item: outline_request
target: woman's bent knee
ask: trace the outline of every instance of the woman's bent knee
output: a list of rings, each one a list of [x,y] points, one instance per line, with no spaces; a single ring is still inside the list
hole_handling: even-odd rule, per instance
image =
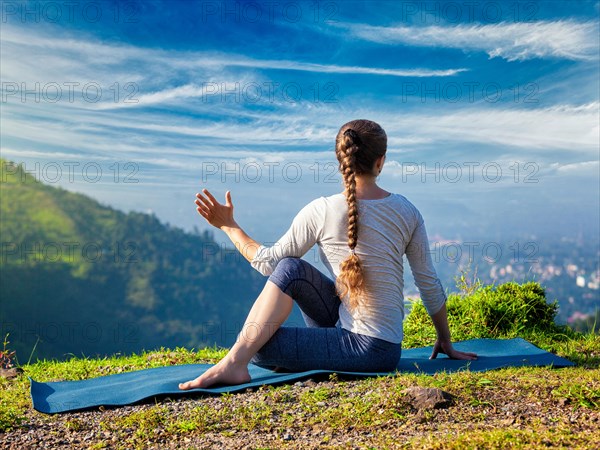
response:
[[[300,258],[290,257],[286,257],[279,261],[275,269],[268,279],[278,286],[284,293],[291,282],[301,277],[303,272],[302,268],[303,262]]]
[[[295,273],[300,269],[303,264],[303,260],[299,258],[295,257],[285,257],[279,261],[274,271],[274,272]]]

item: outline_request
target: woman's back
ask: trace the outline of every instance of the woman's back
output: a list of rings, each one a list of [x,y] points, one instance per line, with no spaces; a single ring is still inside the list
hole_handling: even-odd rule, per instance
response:
[[[377,200],[358,200],[359,216],[359,238],[355,251],[362,263],[367,297],[361,306],[350,311],[347,300],[342,303],[339,310],[340,324],[344,329],[396,343],[402,342],[402,324],[404,316],[403,277],[403,255],[406,253],[426,308],[430,311],[437,311],[444,303],[446,298],[431,261],[427,237],[422,217],[417,208],[402,195],[393,194]],[[347,258],[350,251],[347,244],[348,216],[345,196],[341,193],[326,197],[321,197],[310,202],[295,217],[290,228],[273,247],[260,247],[251,265],[265,275],[271,274],[281,259],[287,256],[303,256],[315,243],[319,245],[320,258],[334,279],[339,275],[340,263]]]
[[[362,263],[367,291],[366,307],[359,307],[351,313],[343,303],[340,308],[340,324],[345,329],[397,343],[402,342],[402,324],[404,316],[403,277],[403,255],[408,252],[409,260],[427,306],[435,310],[446,300],[445,296],[432,265],[422,217],[417,208],[402,195],[393,193],[384,198],[375,200],[358,200],[359,216],[359,238],[355,251]],[[334,279],[339,275],[339,263],[348,256],[347,235],[347,212],[346,199],[342,193],[326,197],[314,200],[315,213],[323,217],[323,227],[318,236],[321,259]]]

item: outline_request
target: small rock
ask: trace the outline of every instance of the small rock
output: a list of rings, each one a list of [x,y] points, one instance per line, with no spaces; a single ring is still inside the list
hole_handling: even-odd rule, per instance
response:
[[[295,383],[294,382],[294,386],[303,387],[304,385],[304,383],[300,381],[299,381]]]
[[[417,409],[443,409],[448,407],[454,403],[455,396],[449,393],[437,388],[410,387],[402,391],[409,399],[410,403]]]
[[[24,371],[20,368],[11,368],[9,369],[0,369],[0,377],[3,378],[8,379],[12,379],[18,377]]]
[[[283,440],[284,440],[288,441],[293,439],[292,435],[289,433],[285,433],[283,436]]]

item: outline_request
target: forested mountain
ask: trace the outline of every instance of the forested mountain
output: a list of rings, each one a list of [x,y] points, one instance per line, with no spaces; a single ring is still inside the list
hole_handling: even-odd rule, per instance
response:
[[[103,205],[89,197],[39,182],[19,165],[1,159],[0,220],[1,244],[0,279],[0,332],[3,339],[8,332],[11,345],[22,362],[27,362],[33,350],[33,358],[64,358],[70,353],[81,355],[124,353],[157,347],[231,345],[253,301],[266,279],[252,269],[239,253],[219,246],[208,232],[187,233],[180,229],[160,222],[155,216],[136,212],[125,213]]]

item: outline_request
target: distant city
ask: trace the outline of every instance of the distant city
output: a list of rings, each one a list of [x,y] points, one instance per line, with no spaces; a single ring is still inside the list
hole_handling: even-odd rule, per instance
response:
[[[505,245],[492,242],[484,244],[445,239],[440,236],[434,236],[431,240],[431,254],[439,276],[448,291],[457,292],[456,277],[460,276],[462,271],[467,271],[467,277],[472,279],[476,277],[485,284],[500,284],[511,281],[537,281],[545,288],[548,301],[558,300],[559,308],[557,318],[558,323],[571,323],[593,316],[600,307],[600,248],[598,240],[591,242],[580,237],[556,239],[551,242],[532,238],[518,241]],[[405,296],[410,298],[419,297],[408,269],[405,276]]]

